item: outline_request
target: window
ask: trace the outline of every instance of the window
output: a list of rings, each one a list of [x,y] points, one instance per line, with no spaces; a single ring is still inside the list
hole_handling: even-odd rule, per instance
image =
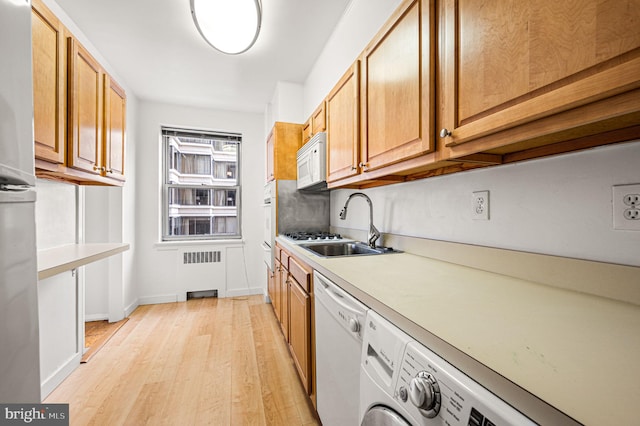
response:
[[[241,135],[235,134],[179,129],[162,128],[162,136],[164,152],[163,209],[163,241],[184,240],[234,238],[240,238],[240,197],[239,166]]]

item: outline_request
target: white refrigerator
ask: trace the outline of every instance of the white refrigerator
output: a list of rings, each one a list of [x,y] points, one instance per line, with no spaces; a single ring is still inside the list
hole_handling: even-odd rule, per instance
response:
[[[34,173],[32,60],[31,51],[31,11],[30,0],[0,0],[0,89],[0,403],[40,403],[40,383],[38,313],[37,292],[37,262],[35,220],[35,177]]]

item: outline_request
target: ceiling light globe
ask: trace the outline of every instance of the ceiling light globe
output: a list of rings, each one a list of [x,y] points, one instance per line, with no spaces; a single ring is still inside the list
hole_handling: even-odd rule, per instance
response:
[[[207,43],[221,52],[227,54],[240,54],[252,47],[258,37],[261,25],[261,7],[260,0],[190,0],[192,17],[198,30]]]

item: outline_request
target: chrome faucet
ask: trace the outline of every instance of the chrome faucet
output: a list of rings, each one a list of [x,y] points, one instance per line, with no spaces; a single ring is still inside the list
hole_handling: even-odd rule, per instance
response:
[[[365,193],[357,192],[350,195],[341,211],[339,216],[341,220],[345,220],[347,215],[347,208],[349,203],[353,197],[359,196],[365,198],[369,206],[370,214],[369,221],[368,244],[370,247],[375,248],[375,244],[380,236],[380,234],[373,224],[373,206],[371,200]]]

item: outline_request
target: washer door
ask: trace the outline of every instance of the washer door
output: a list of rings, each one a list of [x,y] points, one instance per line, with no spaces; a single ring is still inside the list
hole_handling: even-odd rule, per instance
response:
[[[366,413],[360,426],[412,426],[404,418],[390,408],[383,406],[374,406]]]

